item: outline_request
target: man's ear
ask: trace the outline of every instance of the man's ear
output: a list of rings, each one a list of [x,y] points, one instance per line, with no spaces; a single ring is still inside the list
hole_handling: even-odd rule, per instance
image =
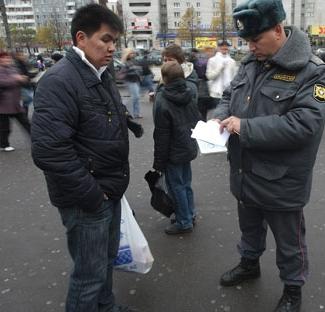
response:
[[[83,46],[86,38],[87,38],[86,34],[82,31],[78,31],[76,34],[76,41],[78,48],[79,46],[81,47]]]

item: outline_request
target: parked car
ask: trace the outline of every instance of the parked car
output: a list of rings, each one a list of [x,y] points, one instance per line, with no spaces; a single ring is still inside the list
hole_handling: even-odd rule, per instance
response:
[[[162,60],[161,51],[157,50],[153,50],[155,51],[151,51],[148,55],[148,60],[149,64],[154,65],[160,65],[162,64]]]

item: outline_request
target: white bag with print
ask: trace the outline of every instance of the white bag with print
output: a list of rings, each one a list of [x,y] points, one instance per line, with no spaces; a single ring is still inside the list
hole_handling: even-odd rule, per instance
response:
[[[124,194],[121,200],[121,219],[120,242],[117,259],[115,259],[114,266],[115,269],[132,272],[142,273],[144,274],[149,272],[152,266],[154,260],[149,247],[148,243],[134,217],[131,209]]]

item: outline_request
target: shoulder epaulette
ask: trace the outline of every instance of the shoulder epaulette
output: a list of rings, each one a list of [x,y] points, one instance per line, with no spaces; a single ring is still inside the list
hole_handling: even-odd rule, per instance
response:
[[[312,55],[310,59],[310,61],[317,65],[318,66],[324,64],[324,63],[320,58],[313,54]]]

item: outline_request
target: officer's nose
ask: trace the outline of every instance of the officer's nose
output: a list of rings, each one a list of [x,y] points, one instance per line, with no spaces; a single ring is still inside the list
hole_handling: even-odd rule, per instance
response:
[[[255,46],[254,42],[250,41],[248,42],[249,48],[249,49],[252,53],[253,52],[256,50],[256,46]]]

